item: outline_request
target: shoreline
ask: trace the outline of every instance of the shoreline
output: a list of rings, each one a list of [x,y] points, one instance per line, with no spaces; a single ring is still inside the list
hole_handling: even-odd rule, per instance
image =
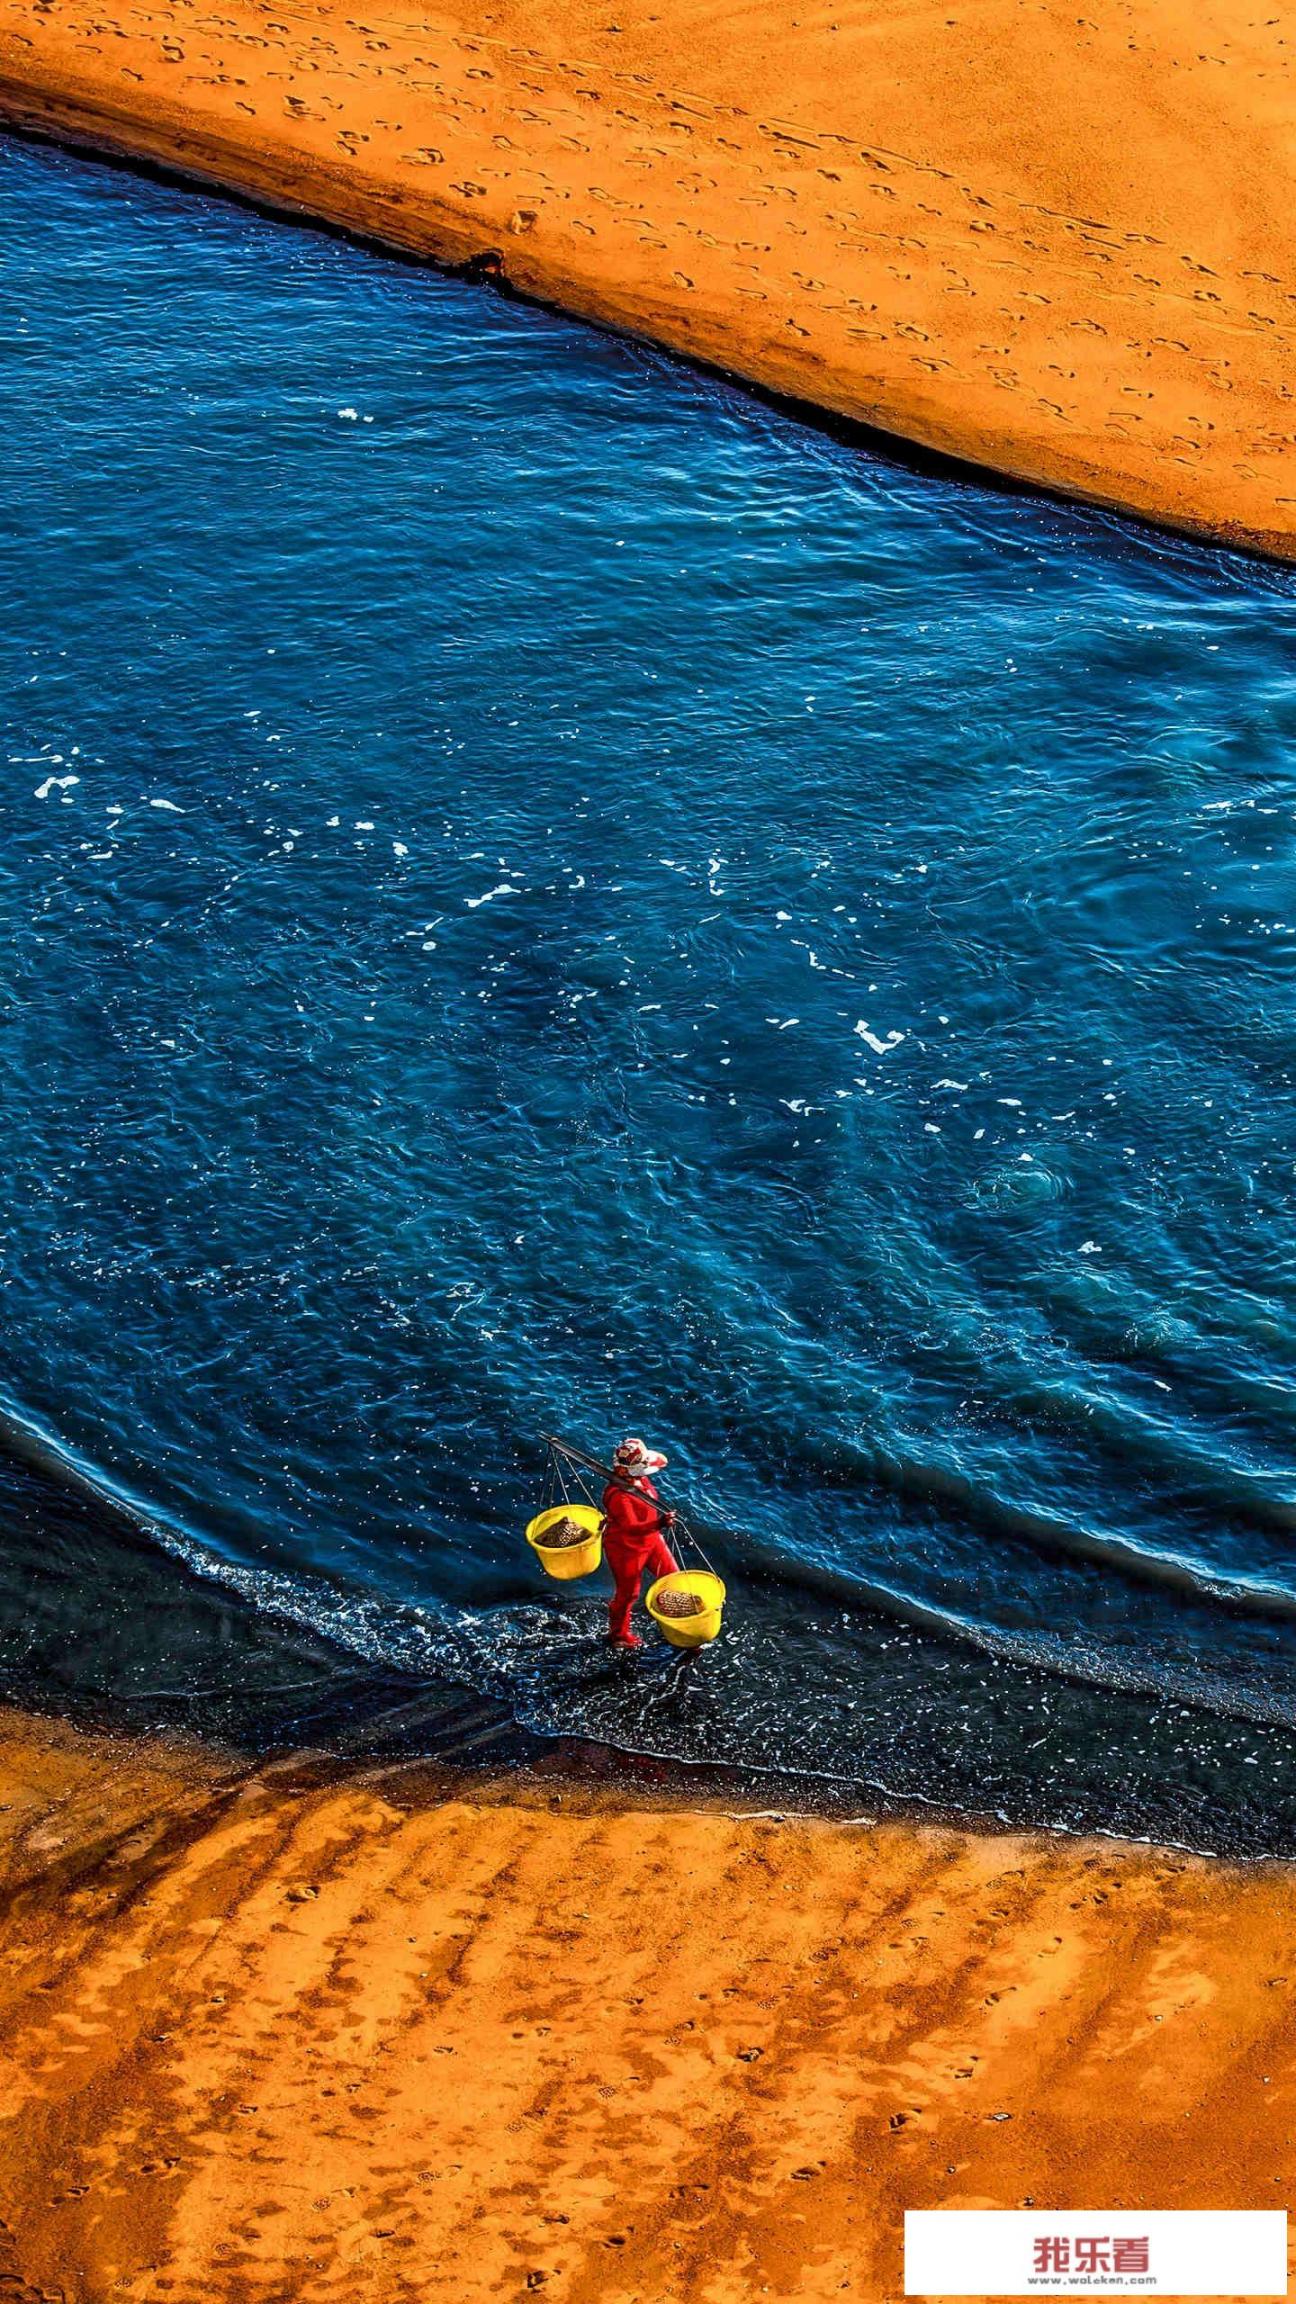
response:
[[[1098,1782],[1069,1780],[1066,1799],[1032,1797],[1029,1785],[994,1783],[990,1748],[937,1787],[925,1769],[897,1783],[879,1757],[842,1773],[797,1764],[634,1743],[605,1732],[526,1727],[509,1701],[423,1667],[377,1663],[338,1643],[325,1624],[253,1599],[225,1581],[214,1558],[202,1565],[169,1544],[145,1503],[107,1482],[45,1435],[10,1418],[1,1452],[24,1469],[7,1566],[29,1645],[11,1660],[5,1699],[13,1710],[144,1751],[153,1742],[233,1754],[247,1767],[285,1765],[309,1753],[315,1766],[348,1769],[427,1765],[470,1793],[496,1776],[536,1777],[626,1804],[645,1796],[685,1808],[759,1807],[804,1820],[889,1822],[966,1831],[988,1840],[1023,1833],[1042,1841],[1150,1847],[1244,1867],[1293,1861],[1292,1836],[1253,1808],[1163,1800],[1111,1801]],[[65,1563],[94,1556],[97,1588],[113,1599],[87,1623],[85,1589]],[[88,1683],[75,1662],[90,1635],[98,1657]],[[131,1626],[154,1626],[145,1672]],[[55,1536],[53,1574],[40,1528]],[[1077,1718],[1066,1732],[1083,1744],[1086,1724]],[[1228,1732],[1228,1715],[1212,1715],[1216,1729]],[[1049,1679],[1056,1699],[1069,1683]]]
[[[127,1742],[0,1711],[1,2273],[36,2290],[203,2304],[261,2295],[368,2300],[476,2300],[537,2291],[568,2304],[896,2296],[905,2206],[1176,2207],[1281,2205],[1296,2170],[1296,2075],[1291,2058],[1296,1868],[1225,1863],[1108,1841],[749,1813],[521,1771],[469,1781],[438,1766],[246,1761],[181,1742]]]
[[[65,1690],[50,1700],[26,1687],[0,1697],[0,1714],[21,1715],[36,1734],[65,1730],[79,1738],[132,1751],[171,1750],[218,1758],[250,1771],[303,1769],[323,1779],[409,1770],[450,1796],[473,1799],[493,1788],[545,1786],[575,1797],[629,1808],[646,1803],[691,1814],[748,1814],[811,1827],[884,1827],[961,1834],[983,1842],[1027,1839],[1041,1846],[1104,1848],[1150,1853],[1245,1874],[1296,1869],[1296,1853],[1264,1845],[1214,1846],[1092,1819],[1055,1821],[888,1785],[879,1779],[651,1749],[569,1729],[544,1731],[523,1726],[503,1703],[435,1682],[432,1708],[412,1710],[353,1679],[339,1683],[335,1702],[318,1708],[309,1726],[290,1715],[257,1719],[244,1737],[237,1722],[195,1713],[140,1721],[113,1697],[75,1697]]]
[[[22,130],[154,165],[443,265],[494,252],[518,295],[659,345],[768,392],[1022,483],[1275,558],[1296,558],[1296,485],[1284,476],[1296,432],[1287,377],[1296,345],[1296,226],[1290,219],[1289,66],[1271,31],[1217,0],[1209,30],[1169,0],[1148,0],[1108,29],[981,0],[973,17],[882,15],[854,3],[826,22],[753,12],[719,26],[673,11],[624,27],[577,8],[358,21],[311,0],[273,15],[238,0],[218,16],[191,0],[91,18],[29,0],[0,0],[0,119]]]

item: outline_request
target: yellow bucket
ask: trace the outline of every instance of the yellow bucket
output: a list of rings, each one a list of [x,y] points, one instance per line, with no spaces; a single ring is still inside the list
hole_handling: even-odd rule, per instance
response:
[[[596,1571],[601,1564],[603,1515],[596,1506],[563,1504],[544,1511],[530,1521],[526,1529],[526,1538],[546,1572],[557,1580],[570,1580]],[[569,1519],[588,1531],[588,1538],[584,1543],[557,1547],[545,1546],[544,1532],[562,1519]]]
[[[719,1578],[709,1572],[687,1570],[674,1572],[657,1580],[649,1589],[646,1600],[648,1611],[669,1643],[681,1649],[693,1649],[712,1642],[720,1631],[726,1588]],[[699,1595],[706,1604],[705,1611],[682,1618],[663,1616],[656,1605],[659,1596],[668,1591],[684,1591]]]

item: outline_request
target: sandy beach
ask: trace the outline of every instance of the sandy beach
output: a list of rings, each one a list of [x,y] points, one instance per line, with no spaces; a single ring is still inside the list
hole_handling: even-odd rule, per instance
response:
[[[1296,1880],[1283,1868],[1244,1869],[1114,1844],[742,1814],[604,1794],[545,1777],[437,1784],[422,1768],[349,1775],[297,1763],[260,1769],[158,1744],[110,1742],[11,1713],[0,1724],[0,2050],[3,2056],[0,2276],[6,2294],[151,2301],[486,2299],[540,2293],[568,2304],[899,2296],[901,2215],[905,2206],[1283,2206],[1296,2168],[1292,2009],[1296,1985]]]
[[[391,3],[358,19],[324,0],[281,7],[203,0],[0,0],[0,118],[93,147],[146,158],[450,263],[493,252],[516,289],[916,443],[1105,505],[1288,557],[1296,553],[1293,401],[1296,240],[1290,28],[1233,0],[1137,0],[1093,18],[1019,0],[934,0],[919,9],[871,0],[717,9],[675,4],[626,17],[581,0],[420,12]]]

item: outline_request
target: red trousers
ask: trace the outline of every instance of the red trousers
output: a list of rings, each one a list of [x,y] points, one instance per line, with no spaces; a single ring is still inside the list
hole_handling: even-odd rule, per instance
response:
[[[616,1582],[609,1612],[609,1633],[612,1638],[623,1638],[629,1633],[632,1608],[638,1598],[645,1573],[650,1572],[654,1578],[673,1572],[677,1564],[661,1535],[653,1536],[630,1552],[610,1552],[605,1535],[604,1554]]]

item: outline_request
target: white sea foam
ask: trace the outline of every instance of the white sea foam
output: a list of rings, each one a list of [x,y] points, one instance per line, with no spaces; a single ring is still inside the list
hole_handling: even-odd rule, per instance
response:
[[[500,897],[519,895],[524,892],[510,883],[502,883],[480,896],[465,900],[466,908],[474,909],[491,902]]]
[[[855,1034],[862,1039],[879,1055],[886,1055],[903,1042],[905,1034],[893,1029],[883,1037],[875,1034],[865,1020],[859,1020],[854,1027]]]

